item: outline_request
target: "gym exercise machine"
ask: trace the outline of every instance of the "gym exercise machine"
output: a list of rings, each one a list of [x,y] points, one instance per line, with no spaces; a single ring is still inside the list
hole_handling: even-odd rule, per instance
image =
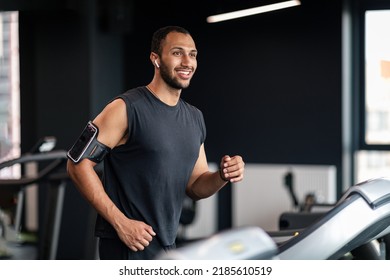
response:
[[[56,255],[62,213],[62,209],[65,191],[65,187],[69,178],[66,173],[65,166],[67,158],[66,151],[60,150],[51,151],[50,145],[47,141],[39,145],[40,149],[34,149],[35,153],[27,153],[17,158],[0,163],[0,170],[9,167],[16,165],[25,165],[31,163],[35,163],[42,167],[35,175],[29,176],[25,176],[15,179],[0,179],[0,191],[5,193],[17,195],[19,199],[22,197],[24,189],[34,184],[49,184],[48,190],[50,191],[46,209],[45,218],[43,222],[44,231],[40,237],[40,243],[37,259],[55,259]],[[6,219],[0,219],[0,250],[3,258],[12,258],[12,254],[7,249],[7,243],[18,241],[18,236],[20,228],[20,217],[23,205],[22,198],[17,203],[16,218],[13,226],[10,225]],[[0,204],[0,213],[2,206]]]
[[[378,178],[363,182],[352,187],[347,190],[335,206],[315,223],[300,231],[300,233],[283,244],[279,248],[278,258],[283,259],[339,259],[362,246],[372,247],[374,241],[380,240],[379,247],[383,249],[385,244],[383,238],[390,233],[390,179],[384,178]],[[378,258],[385,258],[380,255],[386,253],[381,250],[378,254]]]
[[[273,240],[265,231],[258,227],[243,227],[222,231],[205,240],[195,241],[178,249],[164,253],[158,256],[158,259],[169,260],[184,260],[188,259],[195,260],[209,259],[226,260],[248,260],[253,259],[260,260],[273,259],[277,253],[277,246]]]
[[[286,231],[282,241],[283,231],[273,238],[269,235],[272,240],[265,238],[264,234],[250,235],[246,229],[233,229],[229,231],[219,233],[204,240],[173,250],[161,258],[165,259],[238,259],[257,259],[265,256],[269,259],[296,260],[302,260],[315,259],[319,260],[334,259],[342,259],[352,252],[352,259],[385,259],[386,238],[390,233],[390,178],[378,178],[363,182],[349,188],[339,200],[333,208],[308,227],[298,231]],[[233,240],[247,250],[245,254],[237,255],[226,252],[226,248]],[[365,256],[354,257],[353,253],[360,253],[364,251]],[[272,251],[272,244],[278,248]],[[377,242],[379,250],[375,249]]]

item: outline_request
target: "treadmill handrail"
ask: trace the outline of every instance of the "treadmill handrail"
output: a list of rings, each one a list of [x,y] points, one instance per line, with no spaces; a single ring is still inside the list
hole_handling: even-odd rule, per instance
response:
[[[52,160],[52,162],[47,166],[40,171],[38,173],[36,176],[29,177],[25,177],[14,179],[0,179],[0,188],[5,187],[11,187],[18,186],[22,187],[28,185],[36,183],[44,179],[48,175],[52,172],[58,167],[67,159],[66,151],[54,151],[45,153],[35,154],[28,154],[24,155],[19,158],[14,159],[0,163],[0,169],[12,166],[12,165],[17,164],[32,162],[39,162]]]
[[[385,177],[379,177],[381,178],[376,178],[365,181],[355,185],[349,188],[344,195],[340,198],[339,203],[343,201],[348,197],[354,194],[357,194],[364,198],[371,207],[374,208],[380,207],[382,204],[387,203],[390,199],[390,179]]]
[[[6,161],[0,163],[0,170],[4,168],[9,167],[15,164],[18,164],[30,162],[35,162],[51,160],[58,159],[67,159],[67,155],[65,150],[57,150],[55,151],[47,152],[34,154],[30,154],[28,153],[21,156],[17,158]]]

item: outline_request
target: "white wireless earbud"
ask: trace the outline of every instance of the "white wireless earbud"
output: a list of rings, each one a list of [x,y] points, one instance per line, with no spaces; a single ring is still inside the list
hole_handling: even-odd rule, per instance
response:
[[[154,61],[157,68],[160,68],[159,63],[158,65],[157,60]]]

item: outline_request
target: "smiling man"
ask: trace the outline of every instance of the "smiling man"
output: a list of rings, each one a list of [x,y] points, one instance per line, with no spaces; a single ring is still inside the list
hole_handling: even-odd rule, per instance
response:
[[[220,170],[216,172],[209,172],[204,146],[206,130],[202,112],[180,98],[182,90],[188,87],[197,67],[197,51],[194,40],[188,31],[178,26],[166,26],[153,33],[150,58],[155,70],[153,80],[146,86],[141,86],[130,90],[113,99],[93,121],[89,122],[79,138],[68,152],[68,172],[80,192],[97,211],[98,216],[94,232],[99,239],[99,259],[153,259],[160,253],[175,247],[175,242],[184,196],[197,200],[213,195],[229,182],[237,182],[243,180],[244,170],[244,163],[241,156],[223,156],[220,162]],[[104,161],[104,174],[102,182],[94,170],[95,165]]]

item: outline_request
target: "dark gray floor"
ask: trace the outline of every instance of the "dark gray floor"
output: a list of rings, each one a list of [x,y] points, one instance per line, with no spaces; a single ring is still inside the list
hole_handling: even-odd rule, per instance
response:
[[[36,245],[28,244],[8,243],[6,245],[6,249],[7,255],[3,255],[2,259],[24,260],[36,260],[37,258],[37,250]]]

